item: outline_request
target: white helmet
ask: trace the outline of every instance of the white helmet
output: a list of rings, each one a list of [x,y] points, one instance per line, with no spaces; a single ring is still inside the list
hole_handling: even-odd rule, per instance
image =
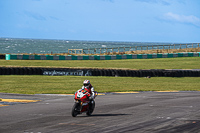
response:
[[[88,80],[84,80],[83,83],[84,87],[89,87],[90,83],[90,81]]]

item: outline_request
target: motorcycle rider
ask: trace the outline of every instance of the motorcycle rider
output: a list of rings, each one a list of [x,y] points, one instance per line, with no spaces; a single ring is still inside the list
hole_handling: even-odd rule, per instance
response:
[[[89,80],[84,80],[83,83],[82,89],[86,88],[87,90],[91,95],[89,98],[89,99],[91,102],[91,104],[94,99],[94,94],[95,96],[94,89],[94,88],[91,84]]]

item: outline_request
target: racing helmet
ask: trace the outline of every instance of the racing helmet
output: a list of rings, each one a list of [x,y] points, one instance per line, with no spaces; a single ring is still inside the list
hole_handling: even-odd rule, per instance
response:
[[[89,87],[90,83],[90,81],[88,80],[84,80],[83,83],[84,87]]]

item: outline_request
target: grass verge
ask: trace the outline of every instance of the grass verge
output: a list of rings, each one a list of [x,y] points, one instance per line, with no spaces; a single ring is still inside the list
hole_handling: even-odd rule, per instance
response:
[[[116,68],[135,69],[199,69],[200,63],[200,58],[198,57],[182,57],[178,58],[166,58],[146,59],[134,59],[114,60],[65,60],[61,61],[55,60],[0,60],[0,66],[3,67],[15,66],[26,67],[52,67],[67,67],[96,68]]]
[[[138,91],[198,91],[200,90],[199,85],[200,87],[200,77],[186,77],[182,78],[160,77],[147,78],[125,77],[98,77],[90,76],[92,77],[74,76],[23,76],[11,75],[9,76],[0,76],[1,83],[0,86],[0,92],[5,93],[9,93],[32,94],[72,94],[77,90],[81,88],[83,80],[88,79],[90,80],[96,91],[101,92],[117,92]]]

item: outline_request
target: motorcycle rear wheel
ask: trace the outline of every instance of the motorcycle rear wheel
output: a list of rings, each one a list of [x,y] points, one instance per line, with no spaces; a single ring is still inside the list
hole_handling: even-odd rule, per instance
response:
[[[72,109],[72,112],[71,113],[73,117],[76,117],[79,113],[78,108],[79,110],[79,103],[75,103]]]

